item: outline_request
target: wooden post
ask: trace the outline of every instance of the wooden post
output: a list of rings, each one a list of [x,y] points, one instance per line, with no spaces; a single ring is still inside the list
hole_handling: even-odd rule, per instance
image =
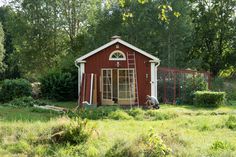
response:
[[[164,86],[163,85],[164,88],[163,101],[165,104],[166,102],[166,76],[165,75],[167,74],[163,73],[164,74],[163,78],[164,84],[163,82]]]
[[[173,104],[176,104],[176,73],[174,71],[174,95]]]
[[[97,106],[97,77],[95,73],[94,78],[94,84],[93,97],[93,104],[96,104]]]

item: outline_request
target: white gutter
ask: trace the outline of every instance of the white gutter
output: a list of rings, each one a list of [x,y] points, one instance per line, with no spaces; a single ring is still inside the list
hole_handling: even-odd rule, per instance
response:
[[[75,60],[75,65],[78,69],[78,100],[79,102],[80,94],[80,81],[81,83],[80,77],[81,79],[80,72],[80,67]]]

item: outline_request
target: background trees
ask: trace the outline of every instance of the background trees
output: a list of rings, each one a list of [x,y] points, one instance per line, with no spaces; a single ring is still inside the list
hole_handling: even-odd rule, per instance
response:
[[[125,40],[136,46],[141,48],[161,59],[161,66],[184,68],[190,68],[210,71],[215,75],[225,72],[233,72],[235,68],[236,48],[236,44],[235,0],[217,0],[207,1],[197,0],[187,1],[183,0],[153,1],[139,0],[135,1],[117,0],[108,1],[92,0],[12,0],[9,6],[4,6],[0,7],[0,22],[2,23],[5,36],[4,44],[5,54],[5,58],[3,62],[6,66],[5,72],[0,72],[0,79],[9,78],[26,77],[30,79],[36,80],[42,75],[48,72],[48,69],[57,69],[64,72],[76,73],[73,63],[74,59],[88,52],[109,41],[111,36],[116,35],[120,35]]]
[[[4,62],[3,62],[5,54],[4,43],[4,34],[1,22],[0,25],[0,72],[4,71],[5,67]]]

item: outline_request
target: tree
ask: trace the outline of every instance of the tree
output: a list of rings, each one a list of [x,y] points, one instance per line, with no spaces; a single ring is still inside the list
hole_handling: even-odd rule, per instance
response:
[[[186,56],[188,51],[191,47],[191,40],[189,40],[191,36],[192,30],[191,23],[191,19],[189,15],[191,10],[191,4],[183,0],[176,1],[174,0],[171,3],[172,8],[181,15],[177,17],[172,12],[166,13],[168,17],[169,21],[165,22],[159,19],[159,16],[161,11],[158,7],[162,4],[158,1],[150,1],[147,3],[143,4],[136,1],[131,1],[124,6],[126,7],[122,7],[115,2],[109,4],[109,7],[104,7],[101,11],[97,12],[97,22],[89,28],[87,37],[90,37],[85,42],[86,48],[83,49],[83,52],[88,52],[105,43],[109,40],[111,36],[116,35],[120,35],[123,39],[140,48],[160,58],[161,60],[161,66],[178,67],[186,67],[185,61],[183,56]],[[123,15],[126,10],[132,11],[132,17],[126,17],[125,20]]]
[[[221,70],[226,69],[232,66],[235,66],[235,55],[236,51],[234,46],[235,42],[236,31],[235,18],[235,14],[236,0],[214,0],[210,1],[204,0],[193,0],[193,8],[192,15],[193,23],[195,31],[193,37],[194,41],[194,45],[192,50],[189,54],[189,59],[191,60],[190,64],[194,64],[199,69],[210,70],[215,77]]]
[[[5,54],[4,43],[4,33],[1,22],[0,24],[0,72],[3,72],[5,69],[5,65],[3,61],[4,59]]]
[[[3,29],[5,37],[4,45],[5,51],[5,56],[3,61],[6,66],[6,68],[4,72],[0,73],[0,80],[6,79],[7,78],[9,79],[14,78],[18,78],[20,77],[20,73],[18,64],[19,60],[18,60],[17,56],[14,55],[13,35],[11,31],[11,27],[16,24],[14,23],[12,23],[12,19],[17,16],[15,16],[15,12],[8,6],[2,6],[4,7],[0,7],[0,21],[2,24]]]

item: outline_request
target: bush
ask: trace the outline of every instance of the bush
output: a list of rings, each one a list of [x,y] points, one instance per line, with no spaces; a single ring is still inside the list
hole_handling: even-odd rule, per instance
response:
[[[170,155],[171,151],[171,149],[165,145],[162,139],[156,134],[151,130],[147,135],[142,135],[141,137],[130,143],[122,140],[118,140],[107,152],[105,155],[107,157],[122,157],[126,156],[131,157],[162,157]]]
[[[186,89],[185,94],[186,92],[185,99],[184,97],[183,102],[189,104],[193,104],[194,94],[197,91],[203,91],[208,89],[207,84],[207,83],[204,79],[203,77],[198,76],[194,78],[191,78],[187,79],[185,87]]]
[[[129,114],[121,110],[118,110],[116,111],[111,112],[108,116],[108,118],[116,120],[129,120],[134,118],[129,115],[127,115]]]
[[[136,109],[132,109],[128,111],[128,114],[133,117],[136,119],[134,120],[144,120],[145,111],[139,108],[134,108]]]
[[[87,121],[85,120],[81,120],[80,118],[76,118],[72,120],[71,120],[69,124],[59,126],[52,128],[51,141],[54,143],[68,143],[74,145],[83,143],[87,141],[87,140],[90,136],[91,135],[94,128],[88,128],[87,125]]]
[[[73,89],[78,87],[74,85],[73,76],[69,73],[64,73],[56,71],[51,71],[40,79],[41,84],[41,88],[42,96],[46,98],[60,100],[58,101],[70,100],[75,98],[75,93]]]
[[[225,124],[227,128],[234,130],[236,130],[236,117],[231,115],[230,117],[229,115],[229,117]]]
[[[221,150],[235,150],[234,146],[229,143],[221,141],[216,141],[212,144],[211,149],[216,151]]]
[[[204,91],[198,91],[194,93],[194,104],[199,106],[206,107],[219,107],[220,105],[224,105],[225,101],[225,94],[226,96],[225,92],[220,92]]]
[[[0,101],[6,102],[14,99],[15,98],[19,98],[25,96],[30,96],[32,93],[32,88],[30,82],[24,79],[18,79],[10,80],[8,79],[3,81],[0,93]]]
[[[8,106],[21,107],[33,107],[35,105],[43,106],[46,105],[45,103],[38,100],[35,100],[31,97],[20,97],[22,98],[17,98],[7,103],[3,104],[4,105]]]

